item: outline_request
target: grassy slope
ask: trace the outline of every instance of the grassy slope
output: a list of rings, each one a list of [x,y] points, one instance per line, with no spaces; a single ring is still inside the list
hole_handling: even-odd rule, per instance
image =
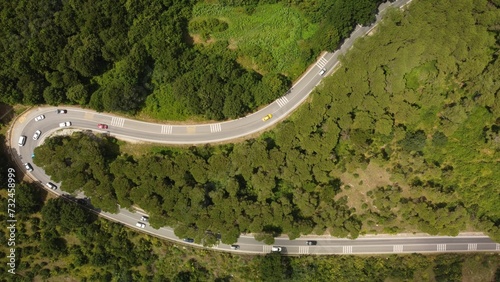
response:
[[[239,60],[245,67],[254,68],[256,62],[256,70],[262,72],[274,71],[286,74],[293,78],[298,76],[306,68],[306,62],[301,61],[299,42],[312,36],[318,27],[310,23],[295,9],[281,4],[269,4],[257,6],[254,12],[249,15],[241,7],[223,7],[215,4],[198,3],[193,10],[193,20],[213,17],[228,23],[229,29],[209,35],[214,40],[223,40],[229,42],[229,48],[237,50],[240,56]],[[259,65],[259,59],[248,55],[247,51],[256,47],[262,53],[269,55],[271,62],[266,62],[267,66]]]

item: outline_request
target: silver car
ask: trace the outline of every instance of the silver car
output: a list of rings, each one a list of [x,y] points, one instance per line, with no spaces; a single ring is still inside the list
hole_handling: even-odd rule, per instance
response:
[[[41,134],[41,132],[42,131],[39,130],[35,131],[35,132],[33,136],[33,140],[38,140]]]
[[[35,120],[35,121],[39,121],[45,119],[45,116],[44,115],[40,115],[36,117]]]

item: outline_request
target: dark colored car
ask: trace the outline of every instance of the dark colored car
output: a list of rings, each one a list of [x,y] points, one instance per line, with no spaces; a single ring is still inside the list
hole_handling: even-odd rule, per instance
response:
[[[241,248],[240,247],[239,245],[233,245],[235,244],[231,245],[231,247],[229,247],[233,250],[237,250]]]
[[[104,124],[98,124],[98,128],[101,129],[108,129],[108,125]]]
[[[184,238],[183,241],[189,243],[194,243],[194,239],[190,238]]]
[[[306,245],[317,245],[317,241],[308,241],[307,240]]]
[[[57,109],[56,112],[58,114],[66,114],[67,112],[67,110],[63,109]]]
[[[77,203],[81,205],[85,205],[89,204],[89,198],[85,197],[86,198],[81,198],[77,199]]]

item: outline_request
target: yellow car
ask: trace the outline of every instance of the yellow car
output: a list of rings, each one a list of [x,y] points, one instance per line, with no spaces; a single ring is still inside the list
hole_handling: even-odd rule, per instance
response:
[[[266,121],[270,119],[271,117],[272,119],[272,114],[269,114],[262,118],[263,121]]]

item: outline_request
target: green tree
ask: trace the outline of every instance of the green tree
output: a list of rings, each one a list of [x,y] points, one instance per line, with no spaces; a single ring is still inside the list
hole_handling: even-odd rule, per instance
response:
[[[435,265],[433,269],[435,276],[436,281],[440,282],[443,281],[462,281],[462,258],[458,257],[446,255],[439,255],[435,261]]]
[[[90,94],[83,84],[77,84],[69,88],[66,94],[67,99],[74,103],[80,104],[81,105],[85,105],[89,102]]]
[[[262,281],[283,281],[283,269],[281,259],[281,254],[274,252],[262,257],[259,257],[257,261],[259,268],[259,276]]]
[[[57,105],[63,102],[65,97],[64,93],[63,93],[62,89],[54,88],[50,86],[43,91],[43,97],[46,103],[50,105]]]
[[[425,143],[427,138],[425,132],[421,130],[414,132],[407,132],[405,138],[400,142],[403,149],[409,152],[412,151],[422,151],[425,146]]]
[[[17,185],[16,201],[17,207],[16,211],[21,215],[26,217],[30,215],[39,211],[42,205],[41,197],[40,193],[38,189],[32,185],[23,183]]]

